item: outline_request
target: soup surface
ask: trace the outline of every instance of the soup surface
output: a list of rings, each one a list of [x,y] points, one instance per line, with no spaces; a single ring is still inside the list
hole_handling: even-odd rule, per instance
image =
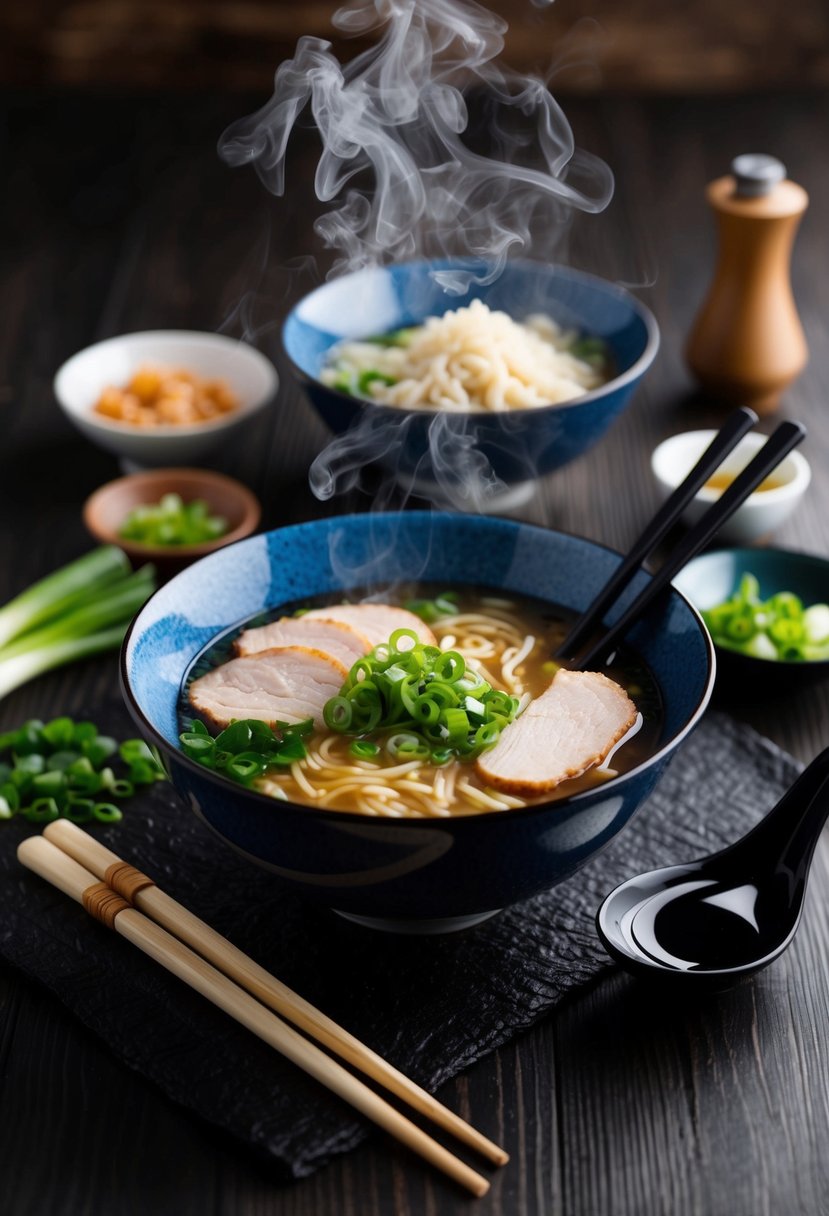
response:
[[[603,782],[638,765],[657,749],[661,719],[659,690],[646,666],[632,651],[621,650],[605,673],[627,690],[642,719],[610,755],[606,764],[562,783],[556,789],[537,798],[520,797],[487,787],[471,762],[457,759],[438,765],[420,759],[401,761],[386,750],[382,730],[365,735],[379,746],[371,758],[356,758],[351,749],[355,735],[338,733],[323,726],[306,739],[307,756],[284,769],[273,768],[255,782],[255,788],[275,798],[337,810],[392,817],[436,817],[512,809],[561,798]],[[548,688],[558,667],[551,657],[568,628],[569,617],[545,601],[464,587],[453,593],[455,610],[428,621],[442,651],[455,650],[492,686],[520,699],[522,709]],[[234,639],[244,630],[314,607],[343,600],[317,600],[280,606],[221,636],[197,657],[184,679],[180,701],[180,728],[189,731],[195,716],[187,698],[191,682],[231,658]],[[442,602],[445,587],[420,584],[374,595],[373,599],[410,607],[414,601]]]

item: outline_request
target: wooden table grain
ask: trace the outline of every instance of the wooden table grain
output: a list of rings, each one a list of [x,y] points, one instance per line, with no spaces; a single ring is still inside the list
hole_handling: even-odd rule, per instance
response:
[[[0,1212],[15,1216],[453,1216],[474,1210],[484,1216],[815,1216],[829,1211],[829,865],[825,848],[817,856],[804,923],[792,949],[773,967],[731,994],[678,1004],[617,972],[446,1086],[440,1097],[466,1115],[493,1108],[512,1160],[483,1201],[469,1200],[380,1135],[301,1183],[281,1184],[245,1151],[205,1128],[116,1061],[51,998],[7,968],[0,973]],[[0,600],[89,546],[78,515],[84,496],[118,471],[113,458],[83,443],[56,410],[50,379],[63,358],[94,340],[128,330],[172,326],[244,332],[271,353],[286,300],[308,280],[310,150],[300,146],[290,168],[293,190],[281,204],[267,197],[251,174],[229,173],[215,158],[215,141],[225,123],[245,110],[239,99],[6,96],[3,144],[8,180],[0,202],[6,257],[0,299]],[[662,328],[662,351],[631,408],[604,443],[544,483],[524,516],[625,548],[657,502],[647,462],[655,444],[670,433],[716,420],[716,410],[695,392],[682,364],[682,343],[712,267],[713,233],[701,190],[739,151],[764,150],[780,155],[814,198],[794,252],[794,283],[813,358],[781,411],[806,422],[814,483],[801,509],[775,538],[781,545],[829,553],[829,274],[828,97],[803,96],[584,101],[567,106],[580,142],[608,158],[617,176],[617,193],[606,215],[574,221],[561,255],[573,264],[637,286]],[[221,467],[244,478],[263,500],[266,527],[369,503],[353,496],[320,505],[307,488],[307,467],[326,433],[287,381],[275,408],[221,456]],[[803,693],[724,705],[806,762],[829,740],[829,687]],[[86,707],[115,687],[116,661],[107,657],[38,680],[0,704],[0,730],[31,716]]]

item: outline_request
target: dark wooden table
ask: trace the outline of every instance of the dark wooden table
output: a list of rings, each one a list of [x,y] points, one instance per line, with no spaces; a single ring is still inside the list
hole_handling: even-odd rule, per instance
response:
[[[824,848],[817,856],[804,924],[790,953],[750,984],[719,998],[676,1006],[618,973],[565,1005],[557,1014],[447,1085],[443,1099],[469,1113],[496,1106],[512,1162],[477,1205],[380,1136],[304,1182],[281,1185],[241,1150],[207,1130],[126,1069],[46,995],[8,969],[0,971],[0,1205],[3,1216],[389,1216],[447,1216],[467,1211],[504,1216],[749,1216],[829,1213],[829,859]],[[7,98],[3,154],[8,180],[0,202],[7,266],[0,289],[0,600],[88,547],[78,510],[87,493],[117,472],[115,460],[83,442],[58,413],[49,383],[62,359],[94,340],[132,329],[174,326],[247,332],[271,353],[285,299],[300,290],[308,267],[284,264],[311,252],[308,152],[300,148],[291,165],[292,193],[280,204],[266,197],[252,175],[226,172],[213,154],[217,134],[246,107],[240,99]],[[611,161],[618,191],[606,215],[574,223],[568,256],[579,266],[638,285],[662,325],[663,348],[634,404],[606,442],[544,484],[525,516],[625,547],[656,503],[648,456],[659,439],[717,416],[693,391],[682,364],[681,345],[712,268],[712,233],[701,190],[739,151],[764,150],[781,155],[814,198],[795,252],[795,285],[812,352],[811,365],[785,401],[784,413],[807,421],[814,483],[800,511],[776,539],[786,546],[829,552],[829,360],[828,97],[586,101],[568,106],[579,140]],[[326,434],[288,383],[274,409],[221,458],[221,467],[246,479],[263,500],[266,526],[369,503],[352,497],[322,506],[308,493],[307,466]],[[804,760],[829,741],[829,687],[727,707]],[[0,704],[0,730],[31,716],[73,710],[113,690],[116,662],[109,657],[38,680]]]

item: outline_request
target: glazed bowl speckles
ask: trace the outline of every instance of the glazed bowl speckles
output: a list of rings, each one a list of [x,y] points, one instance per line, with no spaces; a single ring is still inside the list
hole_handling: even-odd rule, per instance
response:
[[[583,866],[622,829],[653,788],[664,767],[703,713],[715,679],[713,649],[700,616],[673,588],[628,637],[631,645],[647,663],[658,685],[665,717],[656,751],[646,762],[598,787],[561,800],[518,810],[442,819],[382,819],[277,801],[226,781],[184,756],[179,750],[177,710],[182,682],[194,659],[213,638],[256,614],[289,602],[364,588],[368,580],[377,587],[411,579],[416,562],[423,580],[446,587],[468,583],[541,598],[570,610],[583,611],[619,559],[617,554],[590,541],[520,523],[487,517],[421,512],[339,517],[288,527],[233,544],[188,567],[152,596],[133,623],[122,652],[122,684],[127,703],[143,736],[162,751],[179,794],[213,831],[292,890],[367,923],[421,931],[460,927],[556,884]],[[620,603],[621,608],[649,576],[641,573]]]

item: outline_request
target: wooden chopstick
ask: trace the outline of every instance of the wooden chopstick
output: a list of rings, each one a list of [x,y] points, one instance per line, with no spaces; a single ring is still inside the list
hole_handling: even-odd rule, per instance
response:
[[[497,1165],[508,1162],[508,1154],[314,1006],[281,982],[146,877],[135,870],[95,838],[68,820],[60,819],[48,825],[43,833],[46,838],[99,879],[115,889],[138,909],[193,949],[261,1002],[405,1101],[413,1108]],[[145,881],[140,885],[126,871]]]
[[[43,836],[32,836],[18,845],[19,862],[82,904],[91,913],[283,1055],[432,1164],[480,1198],[489,1189],[489,1181],[472,1170],[314,1044],[309,1041],[208,962],[130,904]]]
[[[582,645],[598,625],[604,613],[619,596],[670,529],[678,520],[696,493],[710,478],[725,458],[758,420],[757,415],[746,407],[740,407],[730,415],[692,469],[661,506],[585,612],[576,621],[556,651],[556,656],[564,659],[574,657]]]
[[[621,616],[575,663],[568,664],[574,669],[589,670],[606,658],[619,637],[641,616],[660,592],[678,573],[714,536],[719,529],[736,511],[748,497],[806,435],[806,429],[801,423],[786,421],[780,424],[754,458],[671,552],[665,562]]]

